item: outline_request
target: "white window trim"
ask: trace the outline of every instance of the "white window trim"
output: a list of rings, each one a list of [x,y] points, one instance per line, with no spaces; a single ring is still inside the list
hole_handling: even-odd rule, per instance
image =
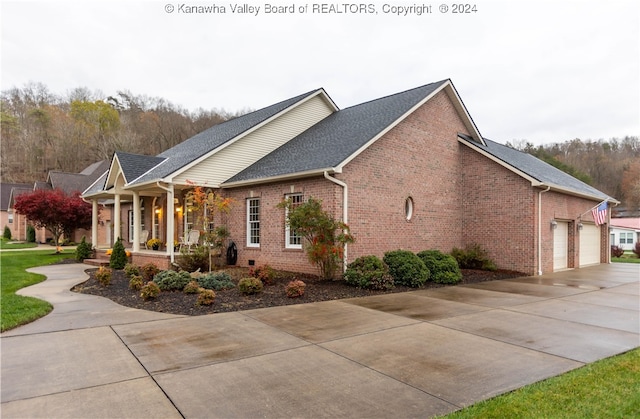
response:
[[[288,208],[285,208],[285,249],[295,249],[297,250],[302,249],[302,237],[300,237],[300,244],[291,244],[291,231],[290,227],[286,221],[288,217]],[[291,198],[294,196],[299,196],[301,200],[300,199],[300,204],[304,202],[302,193],[295,193],[291,194],[286,194],[285,197],[287,199]]]
[[[260,247],[260,198],[246,198],[246,242],[247,247],[258,248]],[[252,243],[252,231],[251,227],[254,222],[250,220],[251,212],[251,201],[257,201],[258,215],[257,223],[258,225],[258,243]]]

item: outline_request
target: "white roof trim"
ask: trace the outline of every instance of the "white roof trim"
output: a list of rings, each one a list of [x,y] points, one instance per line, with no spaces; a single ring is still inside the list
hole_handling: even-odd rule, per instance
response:
[[[224,182],[218,186],[221,188],[232,188],[262,184],[288,180],[293,179],[297,179],[323,175],[324,172],[328,172],[332,174],[343,172],[337,168],[323,168],[300,172],[255,179],[231,182],[228,183]]]
[[[410,115],[440,92],[444,90],[454,104],[454,106],[459,113],[462,112],[461,118],[464,124],[472,133],[472,137],[484,145],[486,145],[476,126],[471,119],[450,80],[448,80],[422,100],[415,105],[361,147],[340,163],[337,167],[340,171],[346,165],[374,143]]]

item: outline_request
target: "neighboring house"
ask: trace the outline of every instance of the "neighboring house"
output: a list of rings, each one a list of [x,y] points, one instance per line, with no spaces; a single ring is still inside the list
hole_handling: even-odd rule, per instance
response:
[[[269,264],[276,268],[302,272],[316,272],[303,253],[301,240],[287,229],[285,211],[276,207],[285,197],[301,202],[311,197],[322,199],[324,208],[348,224],[357,241],[346,249],[346,263],[367,254],[382,256],[387,250],[406,249],[416,252],[430,248],[445,251],[475,243],[485,248],[499,267],[531,274],[608,262],[608,225],[595,225],[590,209],[604,201],[618,201],[534,157],[483,138],[450,80],[444,80],[340,110],[323,89],[314,90],[215,126],[158,155],[148,156],[116,152],[106,173],[82,194],[96,206],[106,200],[114,203],[114,236],[122,236],[120,209],[124,201],[133,201],[133,263],[155,262],[166,268],[176,255],[172,245],[164,253],[142,251],[137,239],[143,227],[167,244],[192,228],[206,229],[214,226],[194,226],[187,194],[196,184],[235,202],[230,212],[215,221],[226,226],[238,248],[238,265]]]
[[[31,191],[33,188],[33,184],[15,183],[0,183],[0,231],[4,232],[5,226],[9,227],[12,234],[12,238],[18,239],[21,231],[25,231],[26,227],[25,225],[21,225],[21,220],[17,220],[16,216],[10,206],[13,193],[17,195],[21,191]]]
[[[8,212],[12,215],[14,223],[16,226],[14,237],[19,240],[26,240],[26,228],[29,223],[25,216],[15,213],[12,208],[15,198],[21,194],[33,192],[35,190],[44,190],[61,189],[67,194],[84,191],[89,186],[109,168],[109,161],[104,160],[93,164],[86,168],[80,173],[69,173],[53,171],[49,172],[46,181],[37,181],[33,184],[22,184],[18,187],[13,187],[8,199]],[[50,232],[43,228],[41,229],[36,229],[36,241],[42,243],[48,242],[52,237]],[[73,236],[68,238],[70,241],[79,242],[83,236],[92,237],[92,232],[88,230],[78,229],[73,234]],[[100,220],[111,219],[110,211],[108,208],[99,208],[100,216]],[[107,228],[99,226],[96,231],[100,237],[106,237]],[[5,184],[2,184],[3,194],[3,198]]]
[[[640,218],[611,218],[610,239],[611,245],[616,245],[625,250],[633,250],[640,239]]]

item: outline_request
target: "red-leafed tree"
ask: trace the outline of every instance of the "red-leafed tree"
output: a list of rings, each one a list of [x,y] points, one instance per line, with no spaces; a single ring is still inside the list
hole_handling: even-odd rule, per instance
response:
[[[37,228],[44,228],[52,233],[55,243],[57,244],[64,233],[69,237],[74,230],[80,228],[87,229],[91,227],[92,217],[92,208],[90,204],[82,200],[78,192],[68,195],[64,191],[57,189],[55,190],[39,190],[16,197],[13,207],[16,212],[26,216]]]

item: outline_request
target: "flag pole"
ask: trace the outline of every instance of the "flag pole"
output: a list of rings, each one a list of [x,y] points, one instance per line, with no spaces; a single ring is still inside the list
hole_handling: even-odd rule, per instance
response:
[[[609,201],[607,197],[606,199],[602,201],[588,210],[578,216],[577,218],[581,220],[581,217],[586,214],[590,212],[594,209],[598,207],[602,204]]]

